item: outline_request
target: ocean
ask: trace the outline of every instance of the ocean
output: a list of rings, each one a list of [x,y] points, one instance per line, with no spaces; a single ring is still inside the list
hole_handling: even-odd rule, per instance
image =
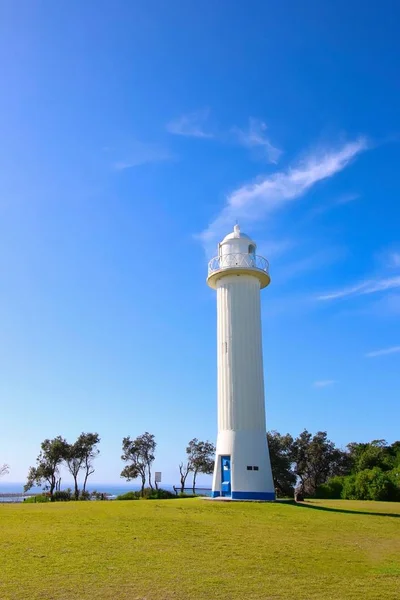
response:
[[[87,485],[87,490],[91,492],[95,491],[106,494],[111,499],[130,491],[136,491],[140,490],[140,486],[137,484],[118,484],[112,483],[108,484],[102,483],[91,483]],[[0,503],[15,502],[22,502],[24,498],[23,489],[25,483],[14,483],[0,482]],[[159,487],[172,492],[174,491],[173,486],[169,484],[160,484]],[[42,493],[42,488],[33,487],[29,492],[30,495]],[[210,494],[209,490],[198,487],[198,492],[205,496]],[[67,482],[62,485],[62,489],[74,488],[73,483]],[[190,494],[190,489],[186,489],[185,492]],[[19,494],[19,496],[11,496],[11,494]]]

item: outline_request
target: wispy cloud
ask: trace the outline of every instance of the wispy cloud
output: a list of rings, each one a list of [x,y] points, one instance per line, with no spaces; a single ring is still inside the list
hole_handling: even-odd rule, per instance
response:
[[[322,249],[286,264],[281,265],[277,271],[275,279],[282,283],[291,280],[296,277],[300,277],[304,275],[304,273],[320,269],[326,269],[326,267],[344,258],[347,253],[346,248],[330,246],[328,248]]]
[[[400,252],[391,252],[389,255],[388,260],[389,266],[393,268],[400,268]]]
[[[167,131],[172,134],[182,136],[202,138],[210,138],[214,137],[214,134],[207,130],[207,123],[209,115],[209,109],[203,109],[180,116],[180,117],[169,122],[166,126]]]
[[[361,197],[359,193],[344,193],[336,198],[324,204],[319,204],[313,207],[308,214],[306,218],[307,220],[312,219],[344,205],[348,204]]]
[[[177,157],[167,149],[157,144],[135,141],[130,143],[128,149],[124,152],[125,156],[123,159],[114,162],[113,167],[115,170],[120,171],[140,166],[149,163],[160,162],[173,160]]]
[[[338,205],[343,205],[348,204],[360,198],[360,194],[355,192],[353,193],[349,192],[341,195],[336,199],[335,204]]]
[[[319,380],[321,381],[316,381],[313,383],[313,387],[318,388],[324,388],[330,386],[331,386],[336,383],[336,380]]]
[[[332,300],[350,296],[370,294],[386,291],[392,289],[400,288],[400,276],[394,276],[396,277],[383,278],[379,279],[362,281],[352,286],[347,287],[328,293],[318,296],[318,300]]]
[[[237,137],[239,143],[248,148],[261,150],[261,155],[268,163],[277,164],[283,152],[272,144],[266,134],[267,126],[264,122],[250,117],[249,122],[249,126],[246,131],[236,127],[232,129],[233,134]]]
[[[370,358],[397,353],[400,353],[400,346],[393,346],[395,347],[390,347],[388,348],[370,352],[365,355],[365,356]]]
[[[353,158],[369,146],[365,138],[360,138],[336,150],[328,150],[316,152],[298,165],[285,171],[280,171],[262,178],[255,182],[242,186],[229,195],[224,207],[219,215],[199,236],[203,243],[207,245],[214,242],[238,219],[244,222],[257,221],[288,203],[302,196],[314,185],[318,182],[331,177],[345,168]]]

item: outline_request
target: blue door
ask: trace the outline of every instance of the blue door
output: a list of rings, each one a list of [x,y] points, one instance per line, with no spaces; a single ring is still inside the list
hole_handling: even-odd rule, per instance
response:
[[[231,460],[230,456],[221,456],[221,496],[231,496]]]

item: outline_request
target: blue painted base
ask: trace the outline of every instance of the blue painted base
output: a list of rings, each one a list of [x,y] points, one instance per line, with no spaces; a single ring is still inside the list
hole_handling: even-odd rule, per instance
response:
[[[231,499],[254,500],[275,501],[275,492],[244,492],[236,491],[238,492],[233,491],[231,495]]]
[[[275,501],[275,492],[235,492],[235,491],[230,494],[232,495],[225,498],[229,499],[230,498],[234,500],[254,500]],[[213,498],[221,497],[221,493],[218,491],[212,491],[211,496]]]

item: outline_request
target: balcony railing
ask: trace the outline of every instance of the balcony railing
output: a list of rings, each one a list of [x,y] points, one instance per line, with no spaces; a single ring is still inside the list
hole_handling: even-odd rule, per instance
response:
[[[264,257],[246,253],[233,253],[231,254],[226,254],[221,256],[217,256],[210,260],[208,267],[208,276],[212,275],[213,273],[222,269],[238,268],[239,269],[247,268],[260,270],[268,274],[269,272],[269,263]]]

